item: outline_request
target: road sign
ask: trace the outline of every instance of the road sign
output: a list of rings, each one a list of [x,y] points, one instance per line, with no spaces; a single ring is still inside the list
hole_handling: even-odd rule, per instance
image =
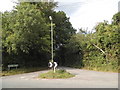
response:
[[[54,62],[54,72],[55,74],[55,70],[57,66],[57,64],[58,63]]]
[[[49,62],[48,65],[48,67],[52,68],[53,66],[54,73],[57,66],[58,66],[57,62]]]
[[[52,62],[49,62],[48,64],[48,68],[49,66],[50,68],[53,66]]]
[[[58,62],[54,62],[54,67],[56,68],[58,64],[56,63]]]

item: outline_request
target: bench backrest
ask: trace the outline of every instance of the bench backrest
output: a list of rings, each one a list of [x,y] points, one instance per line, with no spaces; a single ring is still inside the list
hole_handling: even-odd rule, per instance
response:
[[[8,67],[18,67],[18,64],[14,64],[12,65],[8,65]]]

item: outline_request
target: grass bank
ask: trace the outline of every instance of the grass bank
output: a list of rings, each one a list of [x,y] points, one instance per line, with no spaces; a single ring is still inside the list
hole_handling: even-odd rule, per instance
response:
[[[96,67],[88,66],[82,67],[78,65],[69,65],[69,67],[80,69],[90,70],[104,72],[111,72],[118,73],[118,70],[112,66],[104,66]],[[120,68],[120,67],[119,66],[119,68]]]
[[[13,69],[8,71],[4,71],[0,72],[0,76],[6,76],[19,74],[28,73],[38,71],[49,69],[46,67],[33,67],[31,68],[23,68]]]

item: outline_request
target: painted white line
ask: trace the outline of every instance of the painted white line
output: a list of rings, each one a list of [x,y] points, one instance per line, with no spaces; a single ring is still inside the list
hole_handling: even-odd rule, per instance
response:
[[[35,75],[31,77],[33,78],[37,76],[35,76]]]
[[[26,77],[21,77],[19,78],[24,79]]]
[[[6,77],[1,77],[2,79]]]
[[[27,78],[25,79],[23,80],[30,80]]]
[[[43,80],[50,80],[48,79],[40,79]]]

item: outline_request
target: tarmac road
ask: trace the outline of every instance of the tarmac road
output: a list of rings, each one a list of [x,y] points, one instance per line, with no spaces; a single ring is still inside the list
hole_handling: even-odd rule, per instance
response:
[[[47,70],[41,71],[30,73],[16,75],[8,76],[1,77],[2,79],[2,88],[118,88],[118,73],[104,72],[100,72],[87,70],[79,69],[64,67],[59,67],[65,69],[69,72],[76,75],[75,76],[75,77],[67,79],[41,79],[37,78],[40,73],[43,73],[49,71]]]

